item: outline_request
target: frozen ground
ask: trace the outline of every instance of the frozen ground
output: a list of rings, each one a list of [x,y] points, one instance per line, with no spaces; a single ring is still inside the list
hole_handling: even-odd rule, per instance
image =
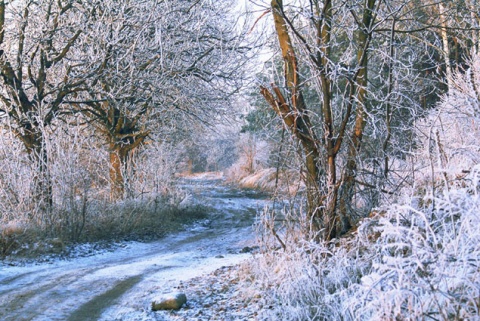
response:
[[[206,204],[215,209],[207,219],[196,224],[186,231],[155,242],[147,243],[132,242],[123,244],[113,252],[99,253],[93,256],[76,258],[68,260],[58,260],[48,263],[13,266],[0,265],[0,320],[10,321],[31,320],[170,320],[181,318],[182,313],[152,312],[150,306],[153,299],[164,293],[168,293],[179,289],[195,299],[198,307],[199,293],[204,293],[206,298],[211,298],[209,291],[215,292],[215,283],[222,284],[233,273],[229,266],[235,265],[251,256],[249,253],[241,253],[245,247],[254,245],[252,226],[257,209],[262,209],[266,201],[254,194],[229,188],[219,184],[218,177],[203,176],[184,180],[184,186],[191,192],[193,201]],[[202,311],[193,311],[197,314],[205,315],[207,320],[222,320],[220,316],[216,317],[204,309],[209,305],[202,305]],[[189,303],[186,310],[195,309],[195,303]],[[211,289],[201,289],[203,281]],[[216,283],[216,277],[223,278]]]

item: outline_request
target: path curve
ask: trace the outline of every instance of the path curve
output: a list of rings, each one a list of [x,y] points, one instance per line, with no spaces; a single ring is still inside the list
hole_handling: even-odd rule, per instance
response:
[[[90,257],[78,258],[66,261],[20,267],[8,267],[0,265],[0,320],[10,321],[33,320],[67,320],[71,321],[82,320],[165,320],[167,313],[150,311],[150,304],[155,297],[173,291],[179,283],[213,271],[221,267],[236,264],[249,257],[249,254],[240,254],[242,248],[253,245],[254,241],[252,226],[257,210],[263,208],[267,201],[253,194],[224,186],[217,180],[202,179],[184,180],[183,184],[193,195],[197,201],[205,202],[214,209],[207,220],[185,231],[158,241],[149,243],[128,243],[124,248]]]

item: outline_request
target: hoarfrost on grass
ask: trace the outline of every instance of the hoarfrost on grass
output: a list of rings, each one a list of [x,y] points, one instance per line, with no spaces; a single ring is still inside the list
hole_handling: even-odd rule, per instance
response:
[[[478,245],[480,241],[480,202],[476,187],[479,181],[476,169],[464,182],[470,182],[463,188],[452,189],[436,196],[435,207],[414,208],[409,204],[397,204],[385,208],[374,216],[363,220],[355,234],[334,244],[304,244],[300,250],[297,244],[286,244],[293,247],[285,253],[269,252],[252,266],[263,274],[259,283],[272,297],[273,305],[272,311],[264,311],[264,317],[268,319],[309,320],[355,320],[438,319],[449,320],[478,319],[480,303],[480,249]]]

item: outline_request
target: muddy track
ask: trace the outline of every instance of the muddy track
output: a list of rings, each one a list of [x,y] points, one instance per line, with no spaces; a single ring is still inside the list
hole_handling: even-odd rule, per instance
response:
[[[0,320],[10,321],[29,320],[163,320],[169,316],[150,311],[150,303],[157,296],[174,290],[179,281],[184,281],[212,271],[219,267],[236,263],[248,257],[248,254],[239,254],[242,248],[253,244],[253,235],[251,227],[257,209],[262,208],[265,202],[243,192],[219,185],[217,181],[193,180],[184,182],[186,187],[194,193],[194,198],[209,205],[214,209],[207,223],[155,242],[147,243],[130,243],[124,248],[90,257],[80,258],[52,263],[19,267],[0,266]]]

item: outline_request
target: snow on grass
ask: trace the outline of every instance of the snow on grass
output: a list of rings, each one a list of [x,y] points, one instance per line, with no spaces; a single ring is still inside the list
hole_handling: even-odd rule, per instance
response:
[[[408,203],[391,205],[362,222],[355,233],[346,238],[330,243],[316,244],[298,240],[287,244],[287,251],[270,251],[251,266],[257,278],[256,284],[263,289],[266,305],[271,305],[273,309],[264,311],[262,317],[269,320],[480,320],[480,207],[479,182],[474,169],[472,174],[465,182],[465,188],[452,189],[427,202],[431,207],[417,208]]]

